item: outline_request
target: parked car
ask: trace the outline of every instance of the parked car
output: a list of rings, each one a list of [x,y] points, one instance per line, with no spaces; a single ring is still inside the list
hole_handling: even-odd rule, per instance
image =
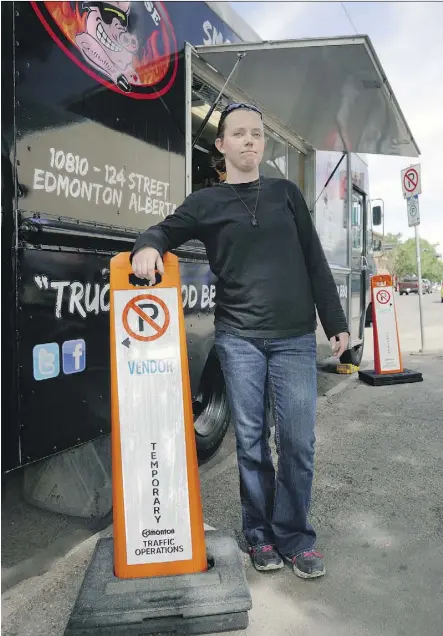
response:
[[[399,280],[398,285],[398,290],[401,295],[405,294],[408,295],[412,293],[419,294],[419,285],[417,276],[405,276]]]

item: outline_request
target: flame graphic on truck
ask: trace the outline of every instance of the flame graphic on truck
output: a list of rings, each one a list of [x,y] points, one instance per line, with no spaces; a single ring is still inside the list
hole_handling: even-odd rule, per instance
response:
[[[154,99],[163,95],[170,89],[175,79],[178,63],[177,45],[173,28],[162,2],[97,2],[93,0],[88,2],[31,2],[38,17],[52,38],[73,61],[89,75],[109,88],[137,99]]]

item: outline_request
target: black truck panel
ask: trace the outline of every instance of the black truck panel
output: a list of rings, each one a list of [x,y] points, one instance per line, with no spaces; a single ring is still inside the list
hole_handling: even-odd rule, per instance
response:
[[[185,40],[200,45],[215,33],[224,40],[239,40],[204,3],[130,2],[126,11],[116,2],[119,17],[110,21],[103,12],[112,3],[76,2],[34,2],[26,3],[2,3],[2,236],[3,260],[2,281],[3,321],[2,365],[4,372],[4,435],[3,470],[9,470],[109,433],[109,259],[119,251],[129,251],[138,232],[173,212],[185,197],[185,75],[183,51]],[[193,398],[198,395],[202,372],[213,345],[213,310],[214,280],[200,248],[190,245],[179,251]],[[77,345],[76,368],[67,354]]]

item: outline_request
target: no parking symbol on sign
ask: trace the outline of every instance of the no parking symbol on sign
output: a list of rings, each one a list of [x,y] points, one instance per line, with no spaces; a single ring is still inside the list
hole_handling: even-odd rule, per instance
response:
[[[377,300],[380,304],[384,305],[388,303],[391,299],[391,295],[390,291],[383,289],[377,292]]]
[[[404,198],[408,198],[416,195],[421,194],[421,177],[420,164],[417,164],[401,171],[402,189]]]
[[[157,296],[150,294],[143,294],[133,298],[126,304],[122,314],[122,321],[124,328],[128,335],[137,340],[143,342],[151,342],[162,336],[166,331],[170,322],[170,315],[169,310],[164,301]]]

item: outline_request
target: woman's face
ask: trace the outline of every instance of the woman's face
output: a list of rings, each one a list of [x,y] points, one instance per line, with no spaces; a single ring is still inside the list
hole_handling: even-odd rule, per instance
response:
[[[225,126],[223,138],[216,139],[216,148],[224,155],[228,170],[230,165],[242,172],[250,172],[258,168],[262,160],[265,146],[263,123],[260,115],[256,112],[244,109],[238,109],[229,114],[225,120]]]

